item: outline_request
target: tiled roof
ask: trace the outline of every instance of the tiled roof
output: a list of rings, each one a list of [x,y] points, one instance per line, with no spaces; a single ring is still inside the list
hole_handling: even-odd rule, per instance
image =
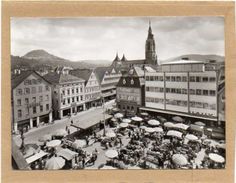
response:
[[[46,78],[44,79],[53,84],[59,84],[71,82],[81,81],[85,81],[84,80],[75,76],[69,74],[65,74],[54,72],[50,72],[52,73],[49,73],[42,77]]]
[[[76,70],[72,70],[69,72],[70,74],[79,78],[81,78],[85,80],[85,84],[87,84],[88,81],[93,71],[94,70],[88,69],[74,69]]]
[[[19,85],[21,83],[29,76],[32,74],[34,74],[41,78],[47,82],[49,81],[45,80],[45,78],[41,76],[36,72],[32,70],[27,70],[29,71],[21,71],[21,73],[16,75],[12,75],[11,78],[11,83],[12,87],[11,85],[12,89],[13,89]]]

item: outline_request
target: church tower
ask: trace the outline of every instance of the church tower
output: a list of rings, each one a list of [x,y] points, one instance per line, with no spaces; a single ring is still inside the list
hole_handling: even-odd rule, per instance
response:
[[[155,44],[154,35],[152,34],[151,23],[149,20],[149,25],[148,36],[146,41],[145,50],[145,64],[157,65],[157,57],[155,48]]]

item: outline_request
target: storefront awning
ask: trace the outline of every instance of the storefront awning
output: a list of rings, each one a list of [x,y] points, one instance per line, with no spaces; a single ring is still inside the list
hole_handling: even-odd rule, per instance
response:
[[[27,157],[26,161],[29,165],[30,164],[33,162],[34,162],[48,154],[48,153],[45,152],[41,150],[40,152],[32,156],[31,155],[28,159]]]
[[[213,121],[217,121],[217,118],[216,117],[214,118],[203,116],[199,116],[192,114],[193,115],[179,112],[177,112],[166,110],[155,109],[146,107],[140,107],[140,110],[143,111],[147,111],[156,112],[169,114],[174,115],[178,115],[186,117],[196,118],[201,119]]]

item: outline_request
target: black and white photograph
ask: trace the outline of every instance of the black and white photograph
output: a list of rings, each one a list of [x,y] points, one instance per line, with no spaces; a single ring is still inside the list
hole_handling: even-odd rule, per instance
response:
[[[58,18],[36,17],[12,17],[10,21],[11,69],[11,134],[12,140],[11,153],[13,170],[113,170],[135,170],[151,169],[160,170],[225,169],[226,164],[225,101],[225,39],[224,16],[134,16],[130,17],[62,17]]]

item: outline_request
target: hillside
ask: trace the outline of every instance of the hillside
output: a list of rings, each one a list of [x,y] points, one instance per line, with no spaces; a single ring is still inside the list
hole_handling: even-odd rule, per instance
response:
[[[21,57],[17,56],[11,56],[11,65],[12,69],[21,67],[26,68],[30,68],[39,69],[42,67],[47,67],[53,68],[57,66],[66,66],[74,68],[94,68],[100,66],[105,66],[109,65],[109,61],[97,60],[93,60],[79,61],[73,62],[69,60],[58,57],[49,53],[44,50],[32,50]],[[95,64],[98,63],[100,64]]]

